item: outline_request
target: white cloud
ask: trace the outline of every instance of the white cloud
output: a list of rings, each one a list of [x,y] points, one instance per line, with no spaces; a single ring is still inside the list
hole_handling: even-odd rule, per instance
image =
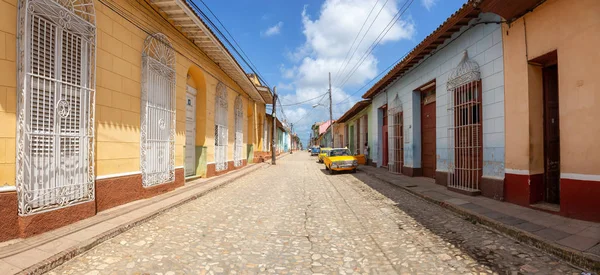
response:
[[[267,37],[275,35],[280,34],[281,30],[281,29],[283,26],[283,22],[279,21],[276,25],[270,27],[265,31],[261,32],[261,36],[263,36]]]
[[[345,99],[362,85],[376,76],[378,72],[377,68],[378,60],[372,53],[365,55],[363,62],[359,61],[368,50],[371,45],[386,28],[398,11],[399,7],[397,0],[388,1],[385,7],[383,1],[378,1],[372,13],[368,14],[377,0],[326,0],[320,9],[319,16],[313,19],[307,13],[305,8],[302,12],[303,33],[306,41],[294,51],[286,53],[293,65],[286,67],[282,65],[280,69],[283,78],[290,80],[296,89],[294,93],[282,95],[283,104],[304,101],[314,98],[327,92],[328,84],[328,73],[331,72],[334,85],[332,95],[334,107],[334,119],[340,116],[347,110],[360,98],[361,94],[356,94],[342,104],[336,104]],[[329,109],[319,107],[314,109],[310,106],[320,101],[318,97],[300,106],[294,106],[284,107],[285,112],[291,122],[295,122],[293,117],[299,120],[297,108],[307,108],[310,112],[296,127],[304,142],[308,137],[304,136],[312,123],[329,119]],[[389,30],[379,44],[383,44],[412,38],[415,32],[415,27],[412,21],[408,19],[400,18]],[[344,70],[338,73],[355,38],[368,15],[369,17],[354,46],[365,36]],[[326,95],[321,102],[324,106],[329,103]],[[360,64],[350,77],[349,73],[356,64]],[[372,21],[373,24],[366,35],[365,33]],[[348,79],[344,84],[340,85],[346,77]],[[373,23],[376,14],[381,10],[378,16]]]
[[[429,11],[436,4],[437,0],[421,0],[422,5]]]

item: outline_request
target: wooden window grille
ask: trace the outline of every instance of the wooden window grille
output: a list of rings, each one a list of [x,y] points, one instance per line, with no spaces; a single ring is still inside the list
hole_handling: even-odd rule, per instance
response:
[[[448,129],[449,133],[448,152],[448,186],[454,188],[469,191],[479,191],[482,176],[483,156],[482,127],[482,100],[481,85],[479,67],[476,62],[469,59],[466,51],[461,61],[458,65],[451,73],[448,82],[447,87],[449,94],[449,125]]]
[[[28,215],[65,207],[94,199],[94,117],[95,81],[94,77],[96,32],[93,1],[68,1],[39,0],[35,1],[20,1],[18,25],[18,83],[19,87],[17,117],[17,165],[16,180],[18,199],[18,210],[20,215]]]
[[[175,53],[167,37],[163,34],[158,33],[147,37],[144,43],[144,49],[142,55],[142,87],[141,110],[141,160],[142,182],[144,187],[148,187],[175,181],[175,60]]]

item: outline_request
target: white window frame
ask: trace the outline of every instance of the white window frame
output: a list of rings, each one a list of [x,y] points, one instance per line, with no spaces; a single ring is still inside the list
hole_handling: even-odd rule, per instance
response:
[[[228,166],[227,158],[228,138],[228,96],[226,86],[221,82],[219,82],[216,87],[215,104],[215,171],[222,171],[227,170]]]
[[[244,114],[243,109],[243,101],[241,95],[237,95],[234,105],[235,125],[235,130],[234,153],[234,166],[237,167],[241,166],[243,163],[243,135],[244,137],[243,130],[243,118]]]
[[[94,156],[95,70],[95,46],[96,42],[95,11],[92,0],[82,0],[75,3],[71,2],[48,0],[26,1],[19,1],[17,45],[18,58],[17,63],[18,92],[17,109],[17,135],[16,186],[18,198],[18,214],[24,216],[44,212],[94,200],[95,194]]]
[[[176,91],[175,52],[165,34],[157,33],[146,38],[142,55],[142,76],[141,123],[140,134],[141,138],[140,163],[142,174],[142,183],[145,188],[175,181],[175,129],[176,123],[175,118]]]

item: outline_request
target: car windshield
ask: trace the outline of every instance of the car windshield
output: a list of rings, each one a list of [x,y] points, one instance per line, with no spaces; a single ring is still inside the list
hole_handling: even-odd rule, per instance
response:
[[[349,156],[351,155],[349,150],[347,149],[334,149],[329,152],[329,156]]]

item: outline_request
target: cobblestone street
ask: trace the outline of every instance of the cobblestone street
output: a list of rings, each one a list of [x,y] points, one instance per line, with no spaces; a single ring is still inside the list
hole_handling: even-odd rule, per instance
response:
[[[329,175],[307,152],[299,152],[279,160],[277,166],[260,170],[182,206],[173,209],[100,245],[53,270],[51,274],[291,274],[480,274],[496,273],[501,274],[533,273],[546,274],[581,274],[581,271],[539,250],[532,248],[466,220],[438,206],[411,195],[400,189],[368,177],[365,173]]]

